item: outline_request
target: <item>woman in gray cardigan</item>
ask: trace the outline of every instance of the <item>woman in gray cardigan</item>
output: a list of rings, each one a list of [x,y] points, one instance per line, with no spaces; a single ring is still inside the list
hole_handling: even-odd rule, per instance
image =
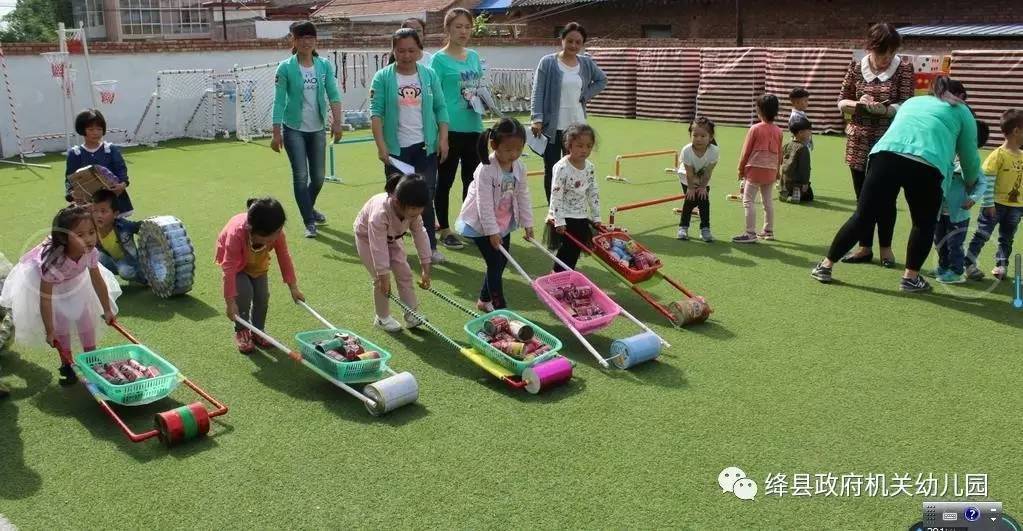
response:
[[[553,166],[564,156],[563,131],[574,123],[585,123],[585,104],[606,87],[607,77],[590,57],[579,55],[587,38],[586,30],[579,23],[571,22],[561,31],[562,51],[542,57],[536,71],[531,106],[532,133],[536,138],[543,134],[549,139],[544,155],[544,187],[548,203],[550,199]]]

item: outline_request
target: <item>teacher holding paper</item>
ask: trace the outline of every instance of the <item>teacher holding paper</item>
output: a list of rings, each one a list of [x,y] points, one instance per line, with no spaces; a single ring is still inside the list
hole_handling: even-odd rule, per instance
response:
[[[448,150],[448,115],[439,78],[430,68],[417,63],[423,50],[421,38],[414,29],[403,28],[392,35],[392,51],[395,62],[378,71],[372,81],[371,105],[372,129],[380,160],[384,165],[385,178],[400,171],[399,166],[406,170],[410,167],[426,180],[430,193],[430,200],[422,215],[429,238],[433,264],[440,263],[445,259],[437,249],[433,201],[436,193],[438,160],[446,160]]]

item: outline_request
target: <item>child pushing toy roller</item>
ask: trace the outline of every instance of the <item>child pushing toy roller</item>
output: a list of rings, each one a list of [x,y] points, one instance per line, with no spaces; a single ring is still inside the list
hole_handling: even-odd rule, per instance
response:
[[[299,300],[300,305],[327,328],[297,333],[296,340],[300,346],[300,352],[296,352],[240,317],[236,317],[237,322],[294,359],[362,402],[371,415],[379,416],[417,401],[419,394],[418,382],[410,372],[397,373],[386,364],[392,356],[389,352],[351,331],[339,328],[328,321],[305,302]],[[354,384],[366,384],[361,392],[353,387]]]
[[[683,326],[701,323],[707,320],[713,311],[706,299],[693,293],[679,281],[669,277],[660,271],[662,264],[650,251],[622,230],[612,230],[602,227],[597,227],[598,235],[593,238],[592,247],[580,241],[567,232],[564,237],[588,255],[595,256],[602,266],[621,280],[648,303],[668,319],[676,326]],[[655,277],[662,279],[686,297],[666,304],[661,303],[649,292],[643,286],[656,281]]]
[[[523,389],[534,394],[568,382],[572,378],[573,364],[558,353],[563,345],[558,339],[538,326],[515,313],[507,310],[497,310],[481,315],[432,288],[428,288],[429,292],[474,318],[464,325],[471,347],[465,347],[449,337],[427,320],[425,316],[407,306],[397,297],[390,295],[391,300],[421,321],[422,325],[455,348],[465,357],[488,373],[504,382],[512,388]]]
[[[131,344],[112,347],[76,354],[72,365],[89,393],[132,442],[138,443],[157,436],[167,447],[206,435],[210,429],[210,419],[228,413],[228,407],[220,402],[181,374],[178,369],[141,343],[119,323],[115,322],[110,325],[123,335]],[[167,397],[182,382],[216,409],[208,410],[200,401],[159,413],[155,417],[156,428],[142,433],[136,433],[124,422],[109,402],[127,406],[137,406],[152,403]]]
[[[528,239],[531,243],[558,262],[565,270],[533,279],[507,251],[501,249],[508,261],[532,287],[541,301],[562,321],[583,345],[597,360],[602,367],[608,368],[611,361],[619,369],[627,369],[658,357],[662,348],[671,346],[648,327],[612,300],[584,275],[570,268],[542,245],[533,239]],[[604,358],[584,336],[603,329],[610,325],[619,314],[623,315],[642,329],[642,333],[612,342],[610,357]],[[564,235],[570,237],[567,230]]]

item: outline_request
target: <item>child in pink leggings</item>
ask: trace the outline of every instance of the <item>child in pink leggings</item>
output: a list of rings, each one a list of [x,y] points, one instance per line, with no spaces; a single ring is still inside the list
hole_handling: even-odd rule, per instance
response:
[[[783,158],[782,144],[783,136],[782,130],[773,123],[779,111],[779,100],[774,94],[763,94],[756,102],[757,115],[761,121],[749,129],[747,134],[738,168],[739,179],[745,179],[743,190],[743,202],[745,217],[745,232],[732,238],[733,243],[756,243],[758,239],[773,240],[774,211],[773,207],[772,188],[779,174]],[[762,197],[765,214],[765,222],[762,232],[756,233],[756,213],[754,205],[758,194]]]
[[[87,352],[95,349],[103,321],[112,323],[117,312],[115,300],[122,293],[115,276],[100,264],[96,245],[99,238],[89,205],[71,205],[59,211],[53,221],[51,235],[42,243],[23,256],[6,281],[0,294],[0,306],[11,309],[15,328],[15,342],[28,347],[44,345],[57,347],[62,363],[59,370],[61,376],[60,385],[73,385],[77,379],[72,367],[72,327],[76,330],[82,349]]]
[[[430,201],[429,189],[423,177],[416,174],[408,175],[394,174],[387,180],[384,193],[375,195],[368,200],[358,215],[354,224],[357,252],[374,282],[375,326],[393,333],[401,330],[402,325],[389,314],[390,275],[394,275],[400,299],[408,308],[417,309],[418,303],[414,288],[412,271],[408,263],[403,240],[405,235],[411,232],[421,266],[421,286],[428,290],[430,283],[430,265],[432,254],[426,229],[423,223],[422,212]],[[423,324],[413,314],[405,313],[404,318],[409,329]]]

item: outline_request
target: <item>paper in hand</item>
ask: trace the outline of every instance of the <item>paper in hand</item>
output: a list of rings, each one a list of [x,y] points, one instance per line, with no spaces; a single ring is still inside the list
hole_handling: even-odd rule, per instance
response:
[[[534,136],[529,132],[527,130],[527,144],[530,149],[539,156],[543,157],[550,139],[541,133],[539,136]]]
[[[411,165],[404,162],[392,156],[393,157],[389,157],[389,162],[390,166],[391,166],[405,175],[409,175],[417,172],[416,171],[415,168]]]

